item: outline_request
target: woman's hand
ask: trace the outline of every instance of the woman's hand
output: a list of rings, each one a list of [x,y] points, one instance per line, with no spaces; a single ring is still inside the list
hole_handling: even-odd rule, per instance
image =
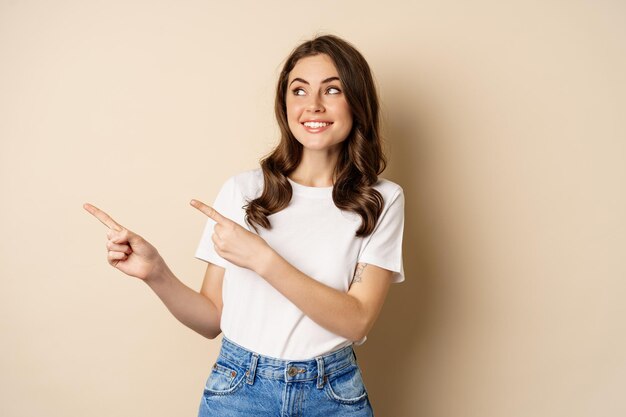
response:
[[[254,271],[258,273],[264,268],[264,264],[271,252],[271,248],[264,239],[244,228],[234,221],[223,216],[211,207],[197,200],[191,200],[190,204],[197,209],[216,222],[212,239],[217,254],[223,258],[234,264]]]
[[[123,227],[116,222],[107,214],[93,205],[87,203],[82,206],[105,225],[110,229],[107,233],[108,240],[106,246],[108,250],[107,261],[113,266],[126,274],[143,280],[147,280],[152,276],[163,266],[164,262],[156,248],[140,236]]]

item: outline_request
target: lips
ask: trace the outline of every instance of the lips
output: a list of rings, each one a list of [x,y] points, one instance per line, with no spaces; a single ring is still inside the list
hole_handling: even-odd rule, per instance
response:
[[[313,133],[318,133],[323,131],[333,124],[333,122],[325,121],[306,121],[301,123],[308,132]]]

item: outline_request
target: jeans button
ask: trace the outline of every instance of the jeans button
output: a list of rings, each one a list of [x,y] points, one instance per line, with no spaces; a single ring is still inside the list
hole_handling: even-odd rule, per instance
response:
[[[290,367],[288,371],[288,375],[292,377],[296,375],[297,373],[297,369],[293,367]]]

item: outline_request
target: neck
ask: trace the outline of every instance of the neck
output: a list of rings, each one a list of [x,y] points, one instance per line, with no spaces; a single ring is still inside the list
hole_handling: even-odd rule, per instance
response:
[[[298,183],[306,186],[317,187],[328,187],[334,185],[333,175],[338,156],[338,153],[320,152],[310,151],[304,148],[301,162],[298,166],[288,177]]]

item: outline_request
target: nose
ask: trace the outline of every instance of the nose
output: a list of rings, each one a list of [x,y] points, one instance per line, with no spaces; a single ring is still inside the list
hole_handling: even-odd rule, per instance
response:
[[[322,102],[318,94],[312,94],[308,104],[307,107],[308,110],[315,113],[324,111],[323,103]]]

